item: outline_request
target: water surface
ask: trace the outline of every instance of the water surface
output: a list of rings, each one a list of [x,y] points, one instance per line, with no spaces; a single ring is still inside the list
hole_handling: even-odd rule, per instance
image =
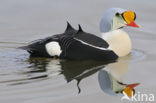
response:
[[[5,103],[45,103],[81,103],[79,102],[99,103],[107,101],[108,103],[121,102],[120,97],[122,96],[114,95],[103,90],[101,84],[106,84],[109,80],[105,80],[105,76],[110,75],[114,77],[117,80],[127,84],[136,83],[141,83],[135,90],[138,92],[150,94],[149,93],[156,95],[156,86],[155,77],[156,69],[155,71],[156,63],[156,50],[154,47],[156,43],[156,36],[155,31],[156,24],[155,20],[156,16],[155,11],[156,9],[154,0],[149,1],[145,0],[115,0],[117,1],[109,0],[110,1],[100,0],[93,1],[87,0],[81,0],[77,1],[69,0],[31,0],[16,0],[12,1],[4,0],[0,0],[0,36],[1,34],[0,42],[0,102]],[[45,37],[57,33],[62,33],[65,29],[67,20],[76,28],[78,28],[77,24],[81,24],[85,31],[101,36],[98,27],[101,17],[106,9],[112,7],[119,7],[134,10],[137,15],[137,21],[135,21],[143,27],[139,29],[127,28],[125,29],[132,39],[133,48],[131,54],[125,57],[121,58],[115,63],[107,63],[95,61],[78,61],[56,60],[45,58],[29,58],[29,54],[22,50],[16,49],[17,47],[25,45],[30,41]]]

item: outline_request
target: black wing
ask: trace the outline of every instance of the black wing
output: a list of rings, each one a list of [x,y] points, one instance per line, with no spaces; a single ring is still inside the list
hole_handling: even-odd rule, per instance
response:
[[[80,25],[79,24],[79,28],[78,32],[73,36],[76,38],[84,42],[98,47],[107,48],[109,47],[109,45],[106,41],[99,37],[89,33],[84,32],[82,29]]]
[[[60,56],[60,58],[64,58],[74,60],[102,60],[109,61],[116,60],[118,57],[113,51],[109,50],[99,49],[86,44],[81,43],[83,42],[78,41],[73,38],[69,39],[68,37],[68,40],[64,40],[67,42],[63,42],[61,43],[67,46],[61,46],[63,50],[63,51]]]
[[[109,45],[108,44],[107,42],[100,38],[96,36],[95,36],[92,34],[87,33],[82,31],[81,27],[79,25],[79,29],[77,33],[72,36],[63,36],[58,40],[60,40],[59,43],[63,52],[62,53],[60,57],[61,58],[73,59],[78,60],[82,60],[86,59],[85,60],[89,59],[100,60],[105,60],[109,61],[110,60],[114,60],[118,58],[118,56],[112,51],[107,49]]]

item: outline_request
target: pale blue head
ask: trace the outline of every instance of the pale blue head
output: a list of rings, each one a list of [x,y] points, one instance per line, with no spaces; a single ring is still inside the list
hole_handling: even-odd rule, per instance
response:
[[[109,31],[118,29],[123,27],[126,26],[139,27],[134,21],[136,17],[135,13],[132,11],[128,11],[124,9],[118,8],[111,8],[107,10],[106,10],[101,20],[100,25],[100,31],[103,32],[109,32]]]

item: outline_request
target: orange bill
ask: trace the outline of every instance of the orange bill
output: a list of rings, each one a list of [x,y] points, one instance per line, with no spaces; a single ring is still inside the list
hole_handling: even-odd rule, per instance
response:
[[[141,83],[134,83],[136,84],[130,84],[126,86],[132,88],[133,88],[139,85]]]
[[[135,20],[136,16],[134,12],[132,11],[127,11],[122,14],[122,15],[127,24],[126,25],[128,26],[135,27],[139,28],[140,26],[135,23]]]
[[[125,92],[128,97],[132,97],[134,93],[133,94],[134,90],[133,92],[134,87],[135,87],[139,85],[139,83],[134,83],[136,84],[131,84],[127,85],[125,89],[123,90],[124,94]]]

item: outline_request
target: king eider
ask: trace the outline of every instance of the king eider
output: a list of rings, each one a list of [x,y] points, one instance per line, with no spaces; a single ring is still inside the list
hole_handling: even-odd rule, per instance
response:
[[[140,27],[133,21],[135,21],[136,15],[133,11],[130,11],[124,10],[120,8],[111,8],[106,11],[103,16],[100,23],[100,31],[102,32],[102,36],[101,38],[89,33],[83,31],[80,25],[78,30],[76,30],[68,23],[67,22],[67,27],[64,33],[55,35],[42,39],[40,39],[30,43],[29,45],[21,47],[20,48],[28,51],[32,57],[52,57],[50,58],[56,57],[61,59],[80,60],[95,60],[112,61],[116,60],[119,57],[124,56],[130,53],[131,49],[131,41],[127,33],[122,30],[121,28],[125,26]]]

